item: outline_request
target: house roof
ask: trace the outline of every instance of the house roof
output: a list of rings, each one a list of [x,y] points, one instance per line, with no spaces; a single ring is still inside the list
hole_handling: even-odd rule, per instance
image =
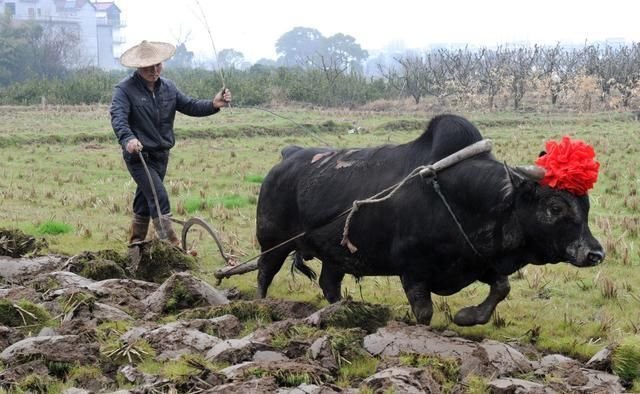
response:
[[[94,4],[87,0],[55,0],[54,2],[56,6],[56,8],[66,10],[76,10],[82,8],[85,4],[89,3],[88,4],[95,8]]]
[[[97,2],[93,3],[94,7],[99,11],[106,11],[112,8],[113,7],[119,11],[121,11],[114,2]]]

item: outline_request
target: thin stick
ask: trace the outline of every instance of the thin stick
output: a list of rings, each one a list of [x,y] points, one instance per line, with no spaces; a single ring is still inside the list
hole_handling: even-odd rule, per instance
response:
[[[205,13],[199,1],[200,0],[194,0],[197,5],[201,15],[200,18],[208,33],[209,38],[213,51],[215,57],[216,65],[218,66],[218,70],[222,82],[223,88],[226,88],[226,84],[222,68],[220,65],[219,60],[218,53],[216,49],[212,33]]]
[[[236,108],[245,108],[263,111],[285,120],[289,121],[307,131],[311,137],[328,147],[332,147],[329,144],[315,133],[314,133],[310,127],[301,124],[297,122],[292,119],[276,113],[272,111],[265,108],[257,107],[247,107],[239,106],[241,107],[236,106]]]

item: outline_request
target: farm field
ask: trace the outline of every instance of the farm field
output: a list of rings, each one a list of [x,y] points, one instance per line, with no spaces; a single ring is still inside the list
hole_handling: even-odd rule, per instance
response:
[[[434,297],[435,310],[432,327],[454,330],[464,336],[532,344],[545,351],[559,352],[585,360],[607,345],[640,333],[640,249],[637,242],[640,229],[640,145],[640,124],[629,115],[614,112],[590,114],[562,113],[464,113],[494,145],[494,156],[511,164],[532,164],[548,139],[558,139],[567,134],[593,145],[601,166],[599,180],[591,193],[590,228],[608,252],[604,263],[597,267],[580,269],[566,264],[527,267],[511,277],[512,291],[487,325],[463,329],[451,323],[451,317],[459,308],[483,301],[489,288],[477,283],[451,297]],[[135,187],[122,162],[120,150],[110,128],[107,106],[42,108],[29,107],[0,107],[0,202],[0,228],[15,228],[47,239],[50,253],[72,255],[89,250],[113,249],[124,253],[131,213],[130,207]],[[182,220],[197,215],[217,229],[227,251],[243,261],[260,253],[255,237],[255,211],[261,179],[279,159],[281,149],[290,143],[303,146],[361,147],[408,142],[418,136],[434,114],[418,112],[383,112],[289,108],[272,109],[275,114],[250,108],[230,108],[210,118],[176,118],[177,145],[172,152],[166,184],[172,200],[174,215]],[[343,283],[343,293],[357,300],[391,305],[399,318],[412,316],[398,278],[368,277],[358,283],[348,276]],[[311,302],[320,306],[325,305],[320,288],[301,275],[291,276],[286,264],[270,286],[270,297]],[[214,284],[213,272],[224,264],[208,234],[194,230],[189,237],[199,254],[200,277]],[[256,272],[225,279],[221,287],[237,287],[244,298],[255,296]],[[43,234],[43,226],[54,223],[70,226],[68,232],[57,235]],[[318,272],[319,262],[309,263]]]

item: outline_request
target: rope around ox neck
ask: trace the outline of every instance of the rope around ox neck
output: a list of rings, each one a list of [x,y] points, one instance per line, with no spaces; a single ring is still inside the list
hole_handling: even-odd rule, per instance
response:
[[[420,175],[423,170],[427,169],[428,166],[422,166],[415,169],[401,181],[390,187],[380,192],[375,195],[363,200],[355,200],[352,205],[350,212],[346,219],[343,231],[343,237],[340,244],[347,247],[351,253],[355,253],[358,248],[349,240],[348,235],[352,218],[359,210],[360,206],[378,203],[388,200],[408,181],[415,176]],[[379,197],[385,195],[384,197]]]
[[[389,199],[404,185],[411,179],[418,175],[425,177],[429,176],[433,177],[433,184],[436,192],[453,218],[468,244],[476,255],[480,255],[474,246],[442,193],[435,177],[438,172],[459,162],[468,158],[491,150],[492,146],[492,140],[485,139],[468,146],[444,158],[433,164],[424,166],[420,166],[416,168],[403,179],[394,185],[364,200],[355,200],[344,225],[343,234],[341,245],[347,247],[351,253],[355,253],[359,249],[350,241],[348,236],[352,219],[360,206],[365,205],[383,202]]]

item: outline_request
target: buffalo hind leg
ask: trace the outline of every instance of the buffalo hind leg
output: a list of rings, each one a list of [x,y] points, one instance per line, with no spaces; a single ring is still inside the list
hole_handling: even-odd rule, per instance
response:
[[[327,264],[323,262],[319,282],[321,288],[326,299],[331,303],[335,303],[341,300],[341,284],[345,274],[344,272],[335,269],[331,264]]]
[[[507,276],[496,276],[493,281],[484,282],[490,284],[490,292],[486,299],[480,304],[476,306],[466,307],[460,310],[454,317],[454,323],[460,326],[470,326],[478,324],[484,324],[488,322],[498,303],[504,299],[510,293],[510,285]]]
[[[433,314],[433,306],[431,298],[431,293],[424,282],[416,281],[408,275],[402,275],[401,280],[404,290],[416,319],[419,324],[429,325]]]
[[[289,253],[289,250],[283,249],[276,249],[260,257],[258,261],[258,287],[257,292],[259,298],[265,298],[267,294],[267,291],[274,277],[280,270]]]

